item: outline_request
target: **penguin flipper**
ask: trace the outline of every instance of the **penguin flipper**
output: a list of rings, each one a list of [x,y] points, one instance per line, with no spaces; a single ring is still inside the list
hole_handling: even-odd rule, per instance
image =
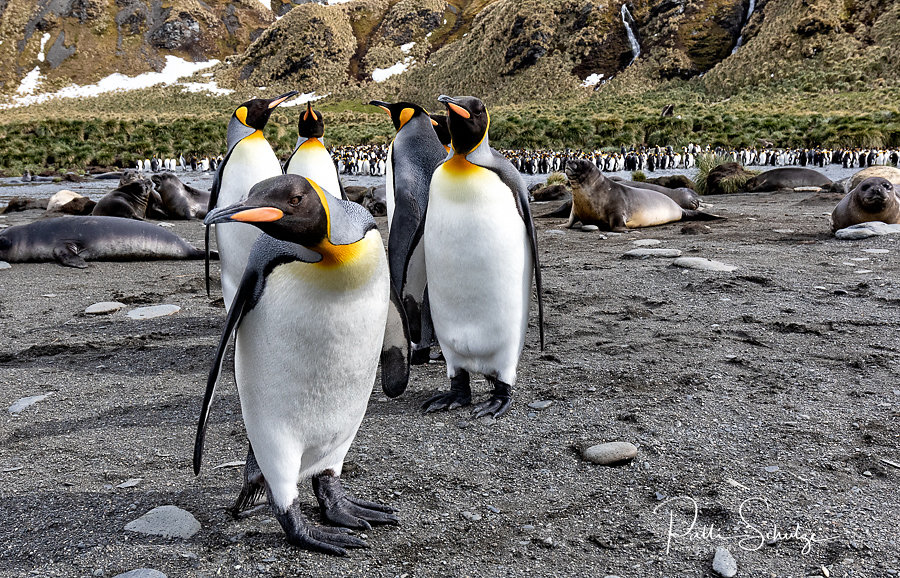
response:
[[[524,181],[519,173],[508,159],[493,148],[490,148],[490,157],[486,154],[479,154],[476,161],[469,155],[469,160],[475,164],[494,171],[502,181],[513,193],[520,216],[523,220],[530,243],[534,269],[538,308],[540,342],[542,351],[545,343],[544,330],[544,312],[542,296],[542,281],[536,233],[529,203],[529,194]]]
[[[221,175],[227,160],[226,156],[226,160],[221,163],[216,171],[212,186],[210,190],[210,194],[207,209],[207,214],[216,208],[216,206],[221,185]],[[210,250],[209,246],[210,232],[210,225],[205,225],[205,238],[204,242],[205,260],[205,284],[207,296],[210,297],[211,293],[210,288]]]
[[[391,283],[390,290],[390,300],[381,357],[382,388],[387,397],[394,398],[404,393],[408,384],[410,371],[409,366],[410,344],[408,322],[405,311],[398,293]]]
[[[226,350],[230,341],[246,311],[252,310],[254,296],[258,294],[258,287],[261,279],[257,271],[248,268],[245,272],[228,315],[215,355],[213,363],[208,376],[207,385],[198,422],[193,455],[193,468],[195,475],[199,475],[202,458],[203,446],[205,439],[206,429],[212,401],[219,378]]]

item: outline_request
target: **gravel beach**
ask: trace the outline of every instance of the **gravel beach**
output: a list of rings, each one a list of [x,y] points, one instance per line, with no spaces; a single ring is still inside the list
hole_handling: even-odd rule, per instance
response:
[[[47,264],[15,264],[0,272],[0,520],[0,576],[112,576],[144,567],[169,576],[545,576],[710,577],[733,557],[738,576],[897,576],[900,571],[900,234],[844,242],[831,236],[829,215],[839,194],[777,193],[707,197],[708,210],[729,220],[677,223],[619,234],[563,229],[564,219],[536,219],[544,274],[547,344],[541,352],[533,309],[511,412],[499,420],[472,420],[466,409],[423,416],[418,407],[425,398],[448,387],[443,363],[414,367],[407,393],[389,401],[376,382],[365,419],[346,459],[344,484],[353,495],[393,505],[402,524],[365,533],[369,548],[339,559],[291,548],[265,506],[237,520],[225,512],[239,490],[246,442],[233,376],[227,371],[212,410],[203,470],[197,478],[191,471],[192,446],[205,380],[225,315],[218,286],[205,295],[202,261],[92,262],[84,271]],[[159,506],[176,506],[197,520],[167,529],[189,537],[150,536],[125,527]],[[636,458],[616,467],[595,464],[588,457],[629,450],[626,445],[584,451],[605,442],[628,442],[637,448]],[[202,247],[203,227],[196,222],[172,222],[169,230]],[[696,269],[676,258],[700,258],[734,266],[734,271]],[[133,319],[128,313],[154,305],[175,305],[166,316]],[[0,226],[30,222],[42,213],[30,210],[0,217]],[[87,314],[84,309],[103,301],[123,304],[110,313]],[[476,402],[486,396],[489,388],[480,376],[472,383]],[[533,204],[536,216],[551,211],[558,203]],[[306,487],[307,515],[316,516],[315,501]],[[667,250],[623,256],[636,248]]]

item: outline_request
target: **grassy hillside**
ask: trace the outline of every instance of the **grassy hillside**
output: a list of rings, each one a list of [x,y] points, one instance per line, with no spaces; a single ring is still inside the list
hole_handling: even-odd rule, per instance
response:
[[[182,153],[217,154],[223,151],[226,122],[236,105],[255,94],[271,96],[289,88],[329,96],[315,105],[327,113],[327,138],[333,145],[387,142],[393,131],[381,111],[363,104],[371,99],[408,99],[438,111],[437,94],[473,94],[484,99],[492,113],[491,139],[495,147],[561,148],[698,143],[750,147],[765,141],[781,146],[900,146],[900,61],[895,54],[900,42],[900,4],[868,0],[761,0],[746,23],[747,0],[635,0],[628,4],[642,52],[633,64],[619,5],[592,0],[357,0],[340,5],[299,4],[262,32],[246,51],[228,59],[213,72],[219,85],[237,89],[228,97],[183,92],[179,87],[156,88],[83,100],[63,100],[3,111],[0,117],[0,170],[13,175],[25,169],[80,168],[90,165],[130,165],[134,158]],[[287,155],[294,141],[297,109],[278,109],[267,133],[280,155]],[[154,23],[197,6],[246,6],[240,2],[200,4],[192,0],[164,1]],[[21,0],[8,0],[2,26],[10,29],[8,16],[22,13]],[[409,70],[378,83],[379,73],[402,62]],[[607,82],[593,87],[580,86],[583,78],[600,73]],[[663,118],[659,112],[667,105],[675,105],[675,116]],[[116,6],[139,6],[144,0],[117,0]],[[112,7],[112,3],[92,0],[87,5]],[[744,46],[730,54],[739,34]]]
[[[771,89],[760,93],[743,93],[724,100],[709,96],[692,83],[680,82],[635,96],[626,94],[598,93],[565,101],[498,105],[486,100],[492,115],[491,143],[501,148],[591,148],[624,145],[683,145],[689,142],[728,146],[758,146],[763,139],[779,146],[900,146],[900,100],[895,89],[881,88],[863,92],[798,93]],[[60,169],[100,166],[130,166],[135,159],[159,155],[224,153],[226,125],[231,113],[245,96],[213,97],[182,93],[176,88],[146,90],[119,96],[108,95],[92,99],[90,108],[75,100],[6,111],[0,127],[0,171],[14,176],[25,169],[39,171],[51,166]],[[357,101],[324,99],[315,106],[324,112],[328,144],[388,143],[394,132],[384,112]],[[296,120],[301,108],[282,108],[274,113],[265,134],[280,156],[288,155],[296,139]],[[662,118],[659,111],[667,104],[675,104],[675,116]],[[422,100],[421,104],[438,111],[439,103]],[[171,107],[177,97],[180,106]]]

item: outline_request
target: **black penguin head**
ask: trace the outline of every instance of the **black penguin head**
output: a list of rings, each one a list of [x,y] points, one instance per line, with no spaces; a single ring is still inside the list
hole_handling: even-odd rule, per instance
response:
[[[298,175],[288,174],[274,177],[259,182],[250,189],[247,199],[233,205],[210,212],[203,221],[208,225],[217,223],[240,222],[252,224],[271,236],[284,241],[296,243],[309,247],[316,246],[328,236],[328,215],[324,198],[325,193],[311,181]]]
[[[473,151],[486,137],[490,122],[488,113],[482,101],[477,98],[468,96],[456,97],[441,95],[437,100],[448,107],[448,124],[451,137],[451,144],[455,152],[461,154],[467,154]]]
[[[368,104],[380,107],[388,113],[394,125],[395,130],[399,131],[410,119],[422,114],[429,114],[423,108],[415,104],[407,102],[389,103],[383,101],[373,100]]]
[[[451,138],[449,128],[449,118],[445,115],[429,114],[436,133],[442,145],[446,147],[450,146],[451,142]]]
[[[291,91],[280,96],[270,99],[253,99],[246,102],[239,106],[233,114],[233,118],[235,118],[245,126],[258,130],[263,130],[266,125],[273,110],[279,105],[289,98],[297,94],[297,91]]]
[[[298,133],[301,138],[321,138],[324,134],[324,124],[322,114],[318,111],[311,108],[311,102],[307,102],[307,108],[300,117],[298,121]]]
[[[858,201],[868,212],[875,213],[881,212],[889,205],[889,201],[893,195],[895,195],[893,184],[886,179],[879,177],[871,177],[861,182],[857,187],[856,192]]]

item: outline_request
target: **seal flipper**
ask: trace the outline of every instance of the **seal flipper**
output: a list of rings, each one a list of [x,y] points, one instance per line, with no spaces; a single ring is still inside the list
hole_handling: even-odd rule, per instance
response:
[[[382,387],[385,394],[392,398],[401,395],[406,389],[408,384],[410,371],[409,366],[410,345],[408,324],[405,311],[395,288],[392,284],[390,290],[390,301],[381,356]]]
[[[83,269],[88,267],[86,261],[78,255],[78,248],[76,244],[71,242],[66,242],[61,245],[54,247],[53,252],[53,256],[55,260],[59,265],[64,266]]]
[[[716,220],[726,220],[728,218],[696,210],[683,209],[683,215],[681,220],[697,220],[701,221]]]

